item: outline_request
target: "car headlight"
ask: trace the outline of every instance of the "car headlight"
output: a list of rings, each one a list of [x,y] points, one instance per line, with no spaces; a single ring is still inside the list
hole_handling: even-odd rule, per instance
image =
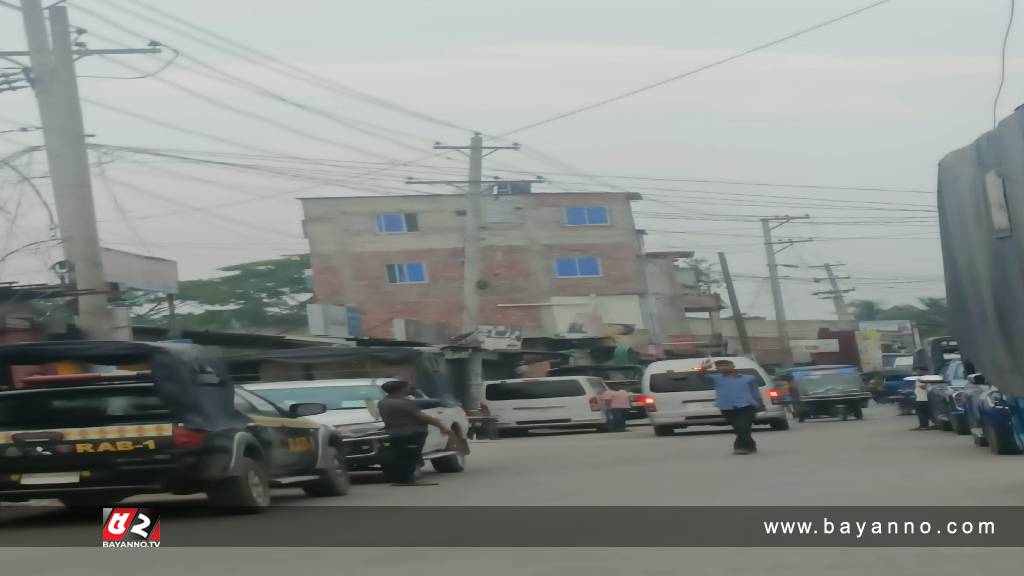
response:
[[[340,425],[335,427],[336,430],[347,436],[355,436],[379,432],[383,431],[384,427],[382,423],[362,423],[358,424]]]

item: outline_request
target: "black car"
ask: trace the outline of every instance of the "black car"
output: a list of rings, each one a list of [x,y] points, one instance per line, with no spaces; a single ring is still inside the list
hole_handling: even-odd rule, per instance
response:
[[[286,411],[254,394],[234,386],[208,350],[196,346],[82,341],[0,345],[0,502],[54,497],[69,506],[109,504],[133,495],[149,493],[207,494],[212,504],[253,512],[269,505],[271,486],[298,486],[313,496],[341,496],[350,487],[341,437],[332,430],[302,417],[324,412],[323,404],[294,404]],[[70,374],[24,375],[26,367],[41,372],[70,365],[89,369]]]

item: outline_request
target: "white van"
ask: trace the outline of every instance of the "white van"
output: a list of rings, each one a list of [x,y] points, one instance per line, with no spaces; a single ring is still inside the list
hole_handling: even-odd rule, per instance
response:
[[[604,403],[600,397],[607,390],[602,378],[579,376],[517,379],[484,382],[482,409],[486,409],[496,420],[497,429],[506,433],[514,431],[524,433],[533,428],[584,428],[591,427],[604,432],[607,428],[607,419]]]
[[[643,376],[641,401],[646,409],[656,436],[672,435],[675,429],[699,425],[727,425],[725,418],[715,404],[714,384],[703,376],[715,374],[716,370],[702,370],[706,358],[655,361],[646,368]],[[769,423],[774,430],[785,430],[790,427],[780,393],[771,385],[772,379],[754,360],[744,357],[717,357],[711,361],[728,360],[733,362],[738,372],[754,376],[760,390],[765,410],[756,414],[755,423]]]

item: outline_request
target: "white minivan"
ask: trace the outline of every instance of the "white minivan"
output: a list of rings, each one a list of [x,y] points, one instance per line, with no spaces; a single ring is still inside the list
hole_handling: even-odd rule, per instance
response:
[[[642,394],[641,401],[646,409],[655,434],[661,436],[672,435],[675,429],[706,425],[727,425],[725,418],[715,404],[715,393],[713,383],[704,376],[719,373],[713,369],[705,371],[702,367],[707,358],[692,358],[660,361],[650,364],[645,370],[642,382]],[[772,379],[756,361],[745,357],[716,357],[711,361],[728,360],[733,362],[738,372],[754,376],[766,410],[756,413],[755,423],[767,423],[775,430],[785,430],[790,427],[780,393],[771,385]]]
[[[517,431],[523,433],[534,428],[594,428],[601,432],[607,430],[607,418],[604,403],[601,397],[607,388],[601,378],[581,376],[533,378],[491,381],[484,382],[482,409],[486,409],[495,420],[498,431],[507,434]]]

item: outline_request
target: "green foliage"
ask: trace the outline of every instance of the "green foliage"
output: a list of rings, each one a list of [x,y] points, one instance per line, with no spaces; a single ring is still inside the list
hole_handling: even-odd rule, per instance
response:
[[[225,275],[212,278],[183,281],[179,283],[179,293],[176,299],[179,325],[184,329],[203,330],[280,329],[286,330],[303,326],[306,322],[304,306],[311,290],[306,285],[305,271],[310,267],[308,255],[304,255],[230,265],[220,269]],[[154,323],[165,324],[168,311],[160,296],[148,295],[131,299],[138,312],[135,319],[141,323]]]
[[[858,300],[850,303],[850,309],[856,319],[866,321],[879,320],[911,320],[919,330],[922,337],[949,335],[948,310],[945,298],[926,297],[919,299],[918,305],[905,304],[886,307],[880,302],[869,300]]]

